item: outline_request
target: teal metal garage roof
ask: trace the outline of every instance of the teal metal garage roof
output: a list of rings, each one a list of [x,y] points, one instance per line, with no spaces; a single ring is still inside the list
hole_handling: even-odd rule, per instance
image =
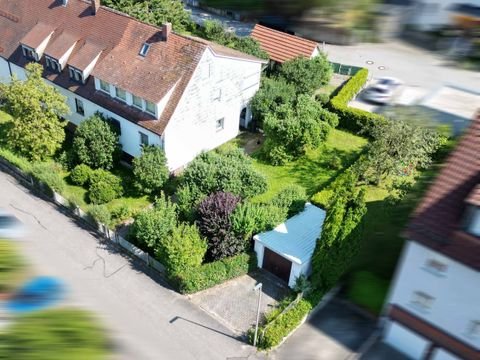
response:
[[[298,264],[302,265],[310,260],[314,251],[317,239],[320,235],[326,213],[325,211],[307,202],[303,211],[279,225],[273,230],[255,235],[254,240],[261,243],[266,247],[280,255]]]

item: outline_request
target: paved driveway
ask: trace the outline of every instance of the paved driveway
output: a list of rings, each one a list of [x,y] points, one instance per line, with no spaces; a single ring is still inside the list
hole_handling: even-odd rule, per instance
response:
[[[436,54],[399,41],[394,41],[386,43],[372,44],[367,43],[350,46],[326,45],[325,49],[331,61],[351,65],[366,67],[374,77],[393,76],[403,80],[407,86],[418,87],[430,91],[445,85],[452,84],[480,92],[480,72],[476,72],[458,69],[450,66],[444,58]]]
[[[341,300],[334,298],[309,321],[303,325],[279,348],[273,352],[271,358],[277,360],[344,360],[359,350],[362,344],[368,339],[375,329],[375,322],[356,311]]]
[[[253,348],[237,340],[233,333],[184,297],[169,289],[167,285],[153,273],[149,273],[141,264],[118,252],[116,248],[108,244],[102,244],[95,235],[81,228],[71,219],[61,214],[55,206],[33,196],[25,189],[18,185],[14,179],[0,172],[0,206],[8,209],[27,225],[30,231],[26,239],[20,243],[24,256],[29,260],[36,274],[57,276],[66,282],[69,288],[68,302],[91,310],[100,316],[117,346],[117,359],[141,360],[146,359],[206,359],[248,358],[255,353]]]

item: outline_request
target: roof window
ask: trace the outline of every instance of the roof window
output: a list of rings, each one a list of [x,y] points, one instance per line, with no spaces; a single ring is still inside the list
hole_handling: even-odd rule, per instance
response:
[[[140,55],[143,57],[145,57],[147,54],[150,48],[151,44],[147,43],[144,43],[141,48],[139,54]]]

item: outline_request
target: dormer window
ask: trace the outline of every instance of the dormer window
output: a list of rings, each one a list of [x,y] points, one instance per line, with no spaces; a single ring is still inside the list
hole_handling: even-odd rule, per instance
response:
[[[140,56],[145,57],[147,54],[151,46],[151,44],[145,43],[144,43],[141,48],[139,54]]]
[[[132,100],[133,106],[141,110],[143,109],[143,103],[142,98],[132,94]]]
[[[115,92],[116,98],[117,98],[124,102],[126,101],[126,91],[120,88],[116,87],[115,88]]]
[[[99,80],[99,84],[100,90],[101,90],[106,93],[110,94],[110,84],[105,81],[101,80]]]
[[[154,115],[156,114],[156,107],[154,103],[147,101],[145,101],[146,105],[146,112],[147,112]]]
[[[48,56],[45,56],[46,66],[55,72],[60,73],[62,69],[61,70],[61,66],[58,61]]]
[[[25,58],[36,61],[38,61],[38,57],[34,49],[31,48],[24,45],[22,45],[22,52]]]
[[[84,83],[84,80],[82,71],[79,70],[70,66],[69,67],[69,75],[71,79],[77,82]]]

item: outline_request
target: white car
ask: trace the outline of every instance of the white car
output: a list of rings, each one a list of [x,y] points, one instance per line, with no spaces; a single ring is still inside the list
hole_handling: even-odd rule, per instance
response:
[[[363,95],[366,100],[373,103],[382,104],[386,104],[390,103],[395,91],[402,83],[401,81],[395,78],[391,77],[384,77],[377,80],[376,83],[365,90]]]
[[[0,239],[16,239],[22,237],[25,233],[25,227],[16,217],[11,214],[0,208]]]

